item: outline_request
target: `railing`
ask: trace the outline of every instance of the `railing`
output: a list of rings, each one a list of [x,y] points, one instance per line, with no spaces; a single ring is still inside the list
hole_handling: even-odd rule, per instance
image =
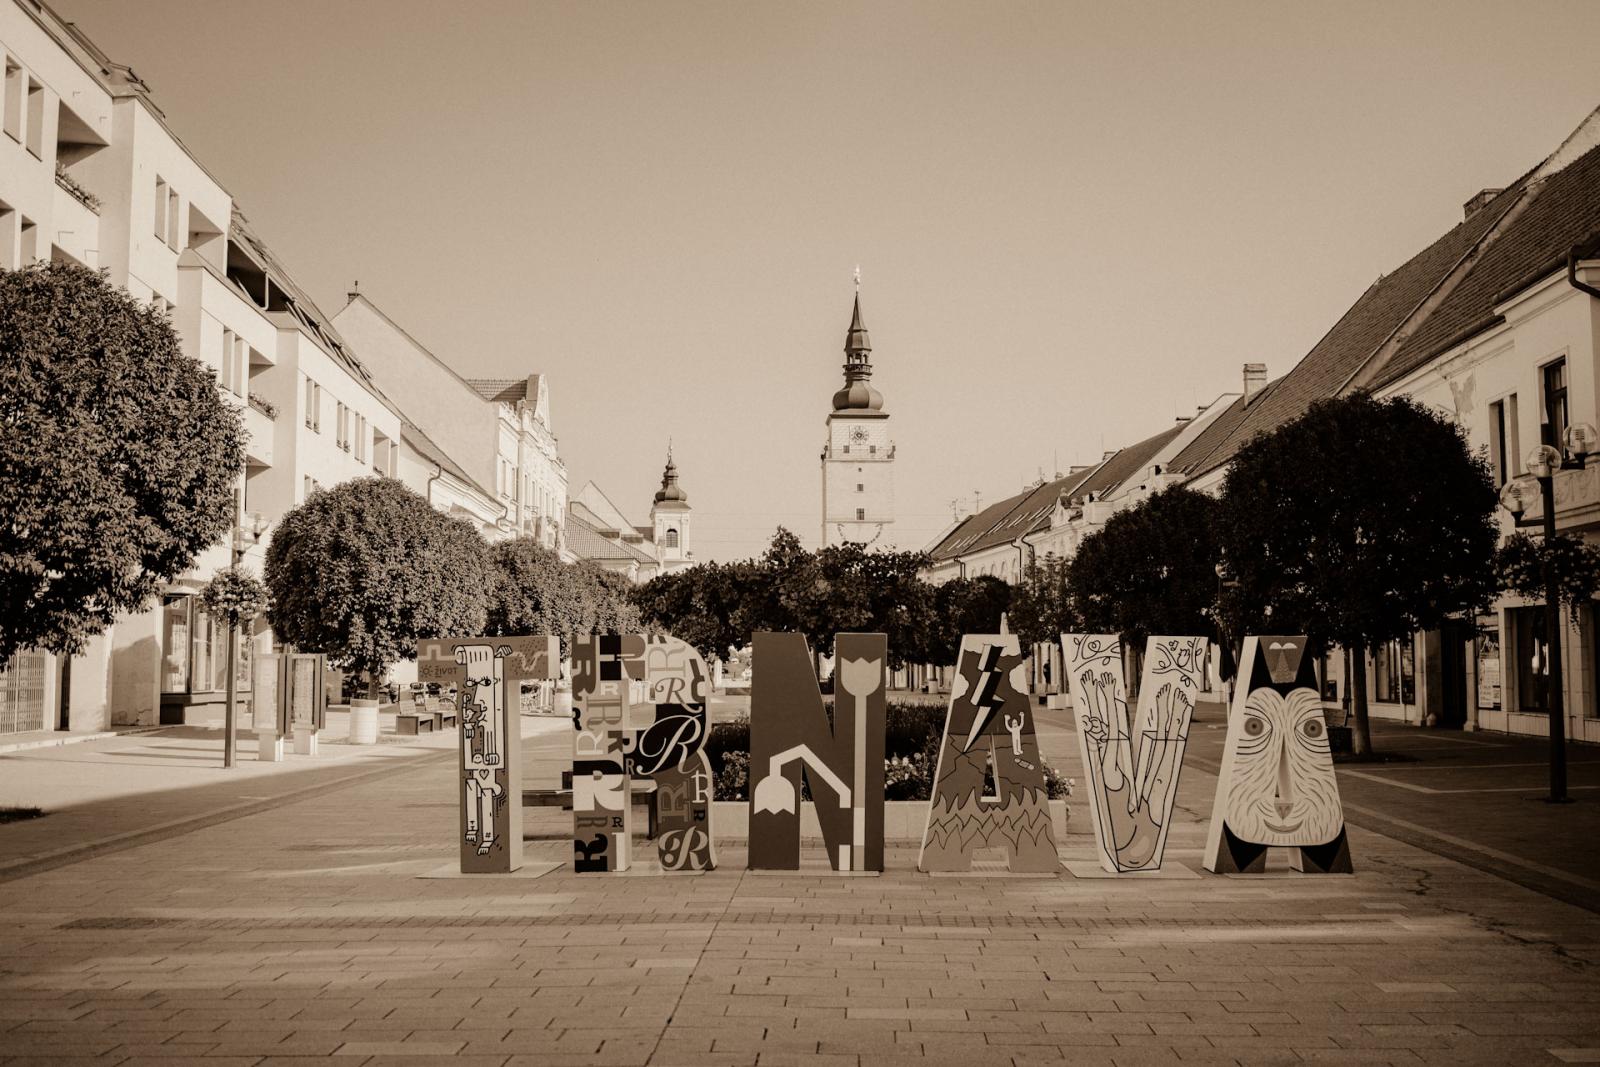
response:
[[[72,177],[58,161],[56,166],[55,179],[57,184],[92,212],[98,215],[101,209],[101,202],[99,198],[80,184],[76,179]]]
[[[250,407],[259,412],[270,420],[275,420],[279,409],[270,401],[255,392],[249,392],[248,401]]]

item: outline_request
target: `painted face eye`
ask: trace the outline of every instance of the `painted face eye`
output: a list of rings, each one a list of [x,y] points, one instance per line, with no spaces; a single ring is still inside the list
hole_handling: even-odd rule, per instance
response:
[[[476,684],[480,687],[491,687],[494,681],[490,678],[483,678],[478,680]]]
[[[1262,736],[1266,731],[1266,724],[1264,720],[1255,716],[1248,716],[1243,722],[1243,732],[1246,737],[1253,738]]]
[[[1320,719],[1310,719],[1305,722],[1302,727],[1305,736],[1312,739],[1319,739],[1325,734],[1325,723]]]

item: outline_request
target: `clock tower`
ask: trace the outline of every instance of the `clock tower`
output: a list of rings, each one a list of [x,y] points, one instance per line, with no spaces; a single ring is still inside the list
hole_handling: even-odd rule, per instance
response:
[[[823,487],[821,543],[825,546],[849,542],[892,547],[894,445],[889,436],[889,413],[883,410],[883,395],[871,385],[870,340],[861,311],[858,285],[852,317],[845,344],[844,387],[832,396],[832,410],[827,417],[827,440],[821,455]]]

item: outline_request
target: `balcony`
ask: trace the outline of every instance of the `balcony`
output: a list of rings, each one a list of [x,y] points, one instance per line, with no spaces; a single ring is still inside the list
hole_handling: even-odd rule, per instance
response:
[[[243,411],[244,417],[243,422],[249,438],[246,447],[247,463],[256,466],[271,466],[273,462],[273,445],[276,421],[257,405],[256,398],[252,396],[252,401]]]
[[[68,257],[85,266],[98,267],[100,216],[72,190],[58,180],[53,194],[53,245]]]

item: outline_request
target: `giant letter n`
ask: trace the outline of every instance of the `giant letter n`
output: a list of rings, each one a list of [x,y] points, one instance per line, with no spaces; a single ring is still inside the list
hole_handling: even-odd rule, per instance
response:
[[[750,734],[750,841],[748,866],[752,869],[798,870],[800,863],[802,771],[809,784],[829,861],[836,871],[883,871],[884,848],[884,787],[886,634],[841,634],[836,637],[835,704],[831,726],[818,688],[810,650],[801,634],[763,632],[754,634]]]

